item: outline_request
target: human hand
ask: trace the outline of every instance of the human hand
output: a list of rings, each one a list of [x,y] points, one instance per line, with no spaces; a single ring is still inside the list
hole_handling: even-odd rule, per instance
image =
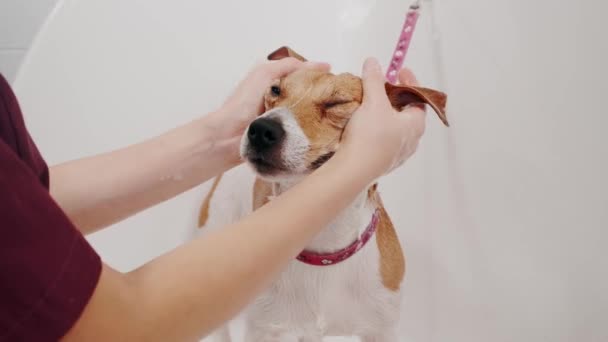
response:
[[[378,63],[375,59],[367,59],[364,65],[362,78],[364,93],[362,104],[352,116],[345,130],[343,144],[340,149],[347,154],[365,168],[371,178],[374,179],[387,173],[402,165],[416,150],[420,139],[424,133],[426,115],[424,110],[416,106],[409,106],[400,112],[396,111],[391,105],[385,91],[385,78]],[[402,69],[399,75],[400,84],[417,85],[416,78],[410,70]]]
[[[238,136],[242,135],[246,127],[259,115],[264,111],[264,104],[263,99],[268,87],[270,87],[273,81],[301,68],[310,68],[325,71],[329,71],[330,67],[328,63],[310,62],[303,62],[295,58],[290,57],[279,60],[266,61],[254,67],[238,85],[233,93],[224,103],[221,108],[217,113],[218,120],[222,127],[226,129],[227,138]]]

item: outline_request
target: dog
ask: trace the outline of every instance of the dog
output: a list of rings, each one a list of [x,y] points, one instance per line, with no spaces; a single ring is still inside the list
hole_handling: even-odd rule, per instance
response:
[[[321,231],[270,287],[253,302],[244,313],[246,330],[245,337],[246,342],[264,342],[285,341],[288,336],[296,337],[300,342],[321,342],[324,336],[359,336],[363,342],[398,342],[397,331],[401,302],[401,285],[405,277],[406,260],[394,227],[378,193],[378,184],[374,183],[366,190],[330,224]],[[291,187],[330,159],[339,147],[343,131],[353,112],[360,106],[363,96],[362,82],[360,78],[348,73],[336,75],[326,72],[300,69],[273,83],[265,94],[265,112],[251,123],[242,138],[240,154],[255,174],[254,179],[237,186],[251,197],[245,205],[231,211],[226,206],[226,202],[236,200],[239,194],[217,199],[213,195],[218,189],[222,175],[216,178],[200,209],[199,226],[220,225],[227,224],[262,206]],[[389,100],[395,109],[400,110],[409,105],[430,105],[445,125],[449,126],[445,112],[447,97],[444,93],[431,89],[386,83],[385,87]],[[293,56],[305,62],[303,57],[288,47],[282,47],[267,56],[271,61]],[[223,341],[231,341],[226,325],[218,331]],[[224,222],[211,220],[222,215]]]

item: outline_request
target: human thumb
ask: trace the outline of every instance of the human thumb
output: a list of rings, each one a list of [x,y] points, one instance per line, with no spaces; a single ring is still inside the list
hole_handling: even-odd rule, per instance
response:
[[[378,100],[381,96],[386,97],[386,93],[384,85],[385,81],[384,75],[382,73],[381,66],[375,58],[367,58],[363,66],[362,76],[363,82],[364,101],[370,101]]]

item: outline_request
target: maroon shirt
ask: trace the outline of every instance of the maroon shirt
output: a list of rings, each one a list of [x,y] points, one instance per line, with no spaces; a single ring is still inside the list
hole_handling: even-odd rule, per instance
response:
[[[94,291],[101,271],[101,260],[85,239],[51,197],[49,193],[49,171],[27,130],[17,101],[4,77],[0,73],[0,341],[57,341],[74,325]]]

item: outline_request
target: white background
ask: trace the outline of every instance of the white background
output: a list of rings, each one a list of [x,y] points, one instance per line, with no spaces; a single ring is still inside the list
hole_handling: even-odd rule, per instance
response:
[[[57,1],[58,0],[0,0],[0,71],[11,83],[13,80],[20,64],[32,41],[46,17],[50,13]]]
[[[434,0],[434,10],[426,5],[408,61],[424,85],[443,89],[450,95],[448,116],[454,126],[446,130],[435,117],[429,116],[427,133],[416,157],[381,183],[384,200],[397,226],[409,259],[401,333],[402,341],[608,341],[607,312],[608,262],[604,249],[607,239],[608,145],[603,131],[608,123],[605,105],[608,52],[604,16],[608,9],[605,1],[519,0]],[[388,62],[408,3],[401,1],[229,1],[215,2],[191,1],[63,1],[33,45],[14,84],[33,135],[50,164],[116,148],[149,137],[215,108],[248,68],[274,48],[287,43],[307,57],[331,62],[337,71],[358,72],[364,57],[372,54]],[[108,264],[127,271],[179,244],[192,233],[198,205],[206,186],[202,186],[90,238]],[[439,34],[432,34],[431,12],[435,13]]]

